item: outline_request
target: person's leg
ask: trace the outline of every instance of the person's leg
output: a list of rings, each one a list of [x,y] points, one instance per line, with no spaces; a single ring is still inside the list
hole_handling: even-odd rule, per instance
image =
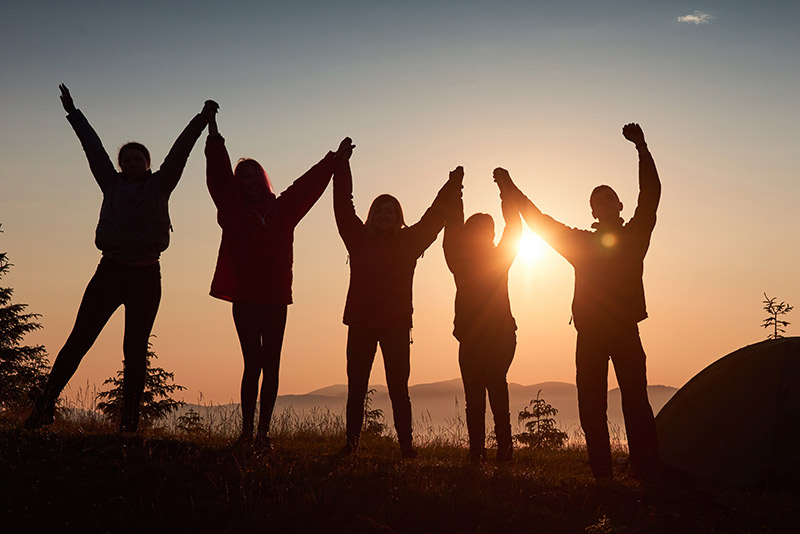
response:
[[[416,453],[412,446],[412,418],[411,405],[408,390],[408,382],[410,375],[410,333],[408,329],[381,329],[380,344],[383,357],[388,391],[392,405],[394,423],[402,453],[407,457],[415,457]]]
[[[279,377],[280,359],[287,317],[287,304],[265,304],[264,309],[264,314],[260,327],[262,331],[262,339],[264,360],[263,374],[260,398],[260,408],[257,440],[263,447],[269,447],[269,441],[268,434],[279,387]]]
[[[503,461],[511,460],[513,452],[510,418],[509,397],[507,379],[507,373],[514,356],[516,345],[516,335],[512,332],[496,339],[491,345],[487,346],[486,382],[489,400],[494,417],[495,431],[497,442],[497,461]]]
[[[481,357],[480,350],[472,340],[462,340],[459,345],[459,363],[465,395],[465,406],[466,420],[469,440],[470,460],[479,461],[485,459],[486,454],[485,445],[485,419],[486,391],[484,379],[484,363]]]
[[[54,362],[42,394],[36,401],[33,412],[24,425],[28,428],[33,429],[52,422],[56,402],[60,394],[76,371],[82,359],[91,347],[109,319],[122,302],[122,297],[118,289],[114,267],[107,262],[101,262],[85,290],[72,330]]]
[[[346,435],[347,441],[344,449],[348,452],[356,452],[364,416],[364,403],[368,387],[370,373],[377,349],[378,338],[375,329],[355,327],[351,326],[348,330],[347,347],[346,351],[347,361],[348,391],[346,410]]]
[[[643,476],[655,475],[659,461],[657,433],[652,409],[647,396],[646,356],[641,343],[637,325],[628,328],[620,329],[616,338],[612,358],[622,397],[622,406],[629,447],[631,463],[636,471]]]
[[[585,435],[590,467],[595,478],[609,478],[613,476],[612,463],[607,421],[607,391],[608,353],[602,332],[578,331],[576,353],[576,378],[580,421]]]
[[[255,409],[258,393],[259,380],[264,363],[261,336],[259,328],[259,318],[257,305],[250,303],[234,301],[232,305],[232,313],[244,360],[244,367],[240,393],[242,416],[242,426],[241,439],[252,439],[254,426]]]
[[[151,266],[137,267],[125,266],[126,278],[124,303],[125,307],[125,323],[123,345],[124,362],[123,393],[120,428],[124,432],[135,432],[138,427],[141,401],[145,386],[147,369],[147,356],[149,339],[160,303],[161,295],[161,285],[160,266],[156,264]]]

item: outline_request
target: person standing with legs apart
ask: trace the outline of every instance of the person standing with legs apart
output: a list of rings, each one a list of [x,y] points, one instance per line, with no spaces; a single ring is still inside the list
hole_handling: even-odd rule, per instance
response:
[[[484,213],[475,213],[464,223],[463,203],[460,196],[453,195],[446,216],[443,247],[447,264],[454,276],[456,286],[454,335],[459,341],[459,362],[465,394],[467,427],[469,438],[469,457],[474,462],[485,461],[485,413],[487,391],[494,418],[498,462],[511,460],[513,450],[510,419],[508,386],[506,377],[516,349],[516,324],[511,312],[508,290],[508,272],[517,255],[522,228],[520,217],[515,205],[507,200],[501,183],[502,210],[506,227],[498,246],[494,245],[495,229],[492,217]],[[461,166],[450,172],[450,179],[461,185],[464,173]]]
[[[125,306],[124,363],[123,396],[120,431],[137,431],[139,416],[139,407],[145,386],[147,346],[161,299],[160,253],[168,247],[171,227],[168,209],[168,201],[180,178],[190,153],[216,107],[216,102],[206,101],[202,112],[194,117],[175,142],[158,171],[152,172],[150,168],[150,154],[143,145],[133,142],[123,145],[118,154],[119,173],[114,167],[98,136],[80,110],[76,109],[68,89],[63,83],[60,87],[62,104],[86,154],[91,171],[104,195],[94,244],[102,251],[102,259],[84,294],[72,331],[55,360],[43,393],[37,400],[25,427],[34,429],[53,422],[56,400],[111,316],[121,304]]]
[[[568,227],[545,215],[513,185],[507,170],[495,169],[495,178],[517,197],[521,213],[530,227],[571,263],[575,270],[575,287],[572,308],[574,324],[577,331],[576,372],[580,421],[585,434],[590,465],[596,479],[612,478],[612,461],[607,422],[607,379],[609,358],[613,361],[622,397],[622,405],[632,465],[637,476],[644,478],[656,477],[659,471],[658,445],[653,413],[647,396],[646,359],[637,324],[647,316],[642,278],[644,259],[649,246],[661,193],[661,185],[654,161],[648,149],[643,132],[638,124],[632,123],[623,126],[623,137],[635,144],[639,157],[639,188],[638,203],[632,218],[626,224],[620,216],[623,206],[614,190],[606,185],[597,186],[590,195],[590,207],[597,222],[592,225],[594,231],[580,230]]]
[[[211,296],[231,302],[233,317],[244,360],[244,368],[241,386],[242,431],[238,443],[247,444],[253,441],[255,410],[261,378],[259,419],[255,447],[266,452],[271,449],[269,429],[278,390],[280,359],[288,309],[291,299],[294,229],[321,196],[331,179],[334,158],[348,159],[353,149],[349,137],[343,140],[336,154],[329,152],[324,158],[291,184],[280,196],[276,196],[271,181],[261,165],[253,159],[241,159],[233,170],[223,137],[219,133],[215,119],[212,115],[205,151],[207,162],[207,186],[217,209],[217,220],[223,230],[216,268],[210,291]]]
[[[408,385],[410,373],[410,330],[412,326],[412,284],[417,260],[432,243],[444,225],[444,205],[447,195],[457,193],[459,185],[449,182],[442,188],[431,206],[416,224],[406,227],[400,202],[389,194],[380,195],[372,203],[365,223],[357,216],[353,202],[353,187],[349,160],[342,158],[336,160],[334,174],[334,211],[338,229],[349,254],[350,280],[343,321],[348,326],[347,357],[348,394],[346,408],[346,443],[341,452],[347,454],[356,452],[364,416],[364,405],[371,369],[379,343],[381,348],[394,421],[403,457],[414,458],[417,454],[412,445],[412,421]]]

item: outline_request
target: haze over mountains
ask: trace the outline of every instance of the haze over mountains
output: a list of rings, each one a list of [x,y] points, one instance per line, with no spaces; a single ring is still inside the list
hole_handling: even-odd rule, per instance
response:
[[[412,405],[415,433],[433,432],[441,428],[450,428],[459,420],[464,421],[464,396],[461,378],[438,382],[409,386]],[[531,385],[509,384],[509,389],[512,426],[516,427],[517,415],[537,394],[558,410],[557,420],[560,428],[572,436],[573,432],[580,429],[577,405],[576,385],[562,382],[543,382]],[[347,392],[347,385],[338,384],[312,391],[303,395],[280,395],[276,401],[275,415],[291,408],[297,414],[308,413],[314,410],[329,410],[332,414],[344,415]],[[620,392],[617,387],[608,392],[608,418],[613,430],[615,425],[624,430]],[[658,412],[678,389],[670,386],[655,385],[648,387],[649,397],[654,413]],[[382,409],[387,423],[392,428],[391,405],[386,386],[373,384],[374,390],[372,409]],[[487,400],[487,424],[492,427],[491,416]],[[203,415],[203,408],[194,407]]]

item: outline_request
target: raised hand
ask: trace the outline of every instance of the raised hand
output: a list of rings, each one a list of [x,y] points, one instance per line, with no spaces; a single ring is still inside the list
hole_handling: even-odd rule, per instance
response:
[[[350,137],[345,137],[341,142],[334,156],[338,159],[349,160],[355,147]]]
[[[646,144],[644,135],[643,131],[640,126],[636,123],[629,123],[624,125],[622,131],[623,136],[628,140],[634,143],[638,147]]]
[[[59,84],[59,88],[61,92],[60,98],[64,109],[69,115],[76,110],[74,103],[68,88],[63,84]]]
[[[501,189],[506,186],[511,184],[511,178],[509,172],[505,169],[500,167],[496,167],[493,172],[493,179],[498,185]]]
[[[219,104],[212,100],[206,100],[203,108],[200,113],[206,121],[210,121],[215,115],[219,109]]]
[[[464,171],[463,166],[458,166],[450,172],[449,175],[449,180],[456,182],[459,184],[463,183]]]

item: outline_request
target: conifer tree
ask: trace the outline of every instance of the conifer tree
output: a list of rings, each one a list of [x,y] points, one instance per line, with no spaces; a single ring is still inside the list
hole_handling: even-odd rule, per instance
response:
[[[46,381],[49,364],[46,350],[42,345],[26,346],[21,344],[25,335],[42,327],[37,321],[39,314],[25,313],[27,304],[12,304],[13,288],[0,287],[0,410],[20,408],[29,405],[42,390]],[[7,253],[3,252],[0,255],[0,278],[7,274],[12,264],[8,262]]]
[[[185,405],[184,401],[174,400],[171,396],[177,391],[186,390],[184,386],[174,384],[174,374],[159,367],[152,367],[152,360],[157,359],[157,355],[152,349],[152,343],[148,341],[148,349],[146,359],[146,368],[145,385],[140,407],[140,426],[148,426],[157,421],[164,419],[179,408]],[[118,371],[116,375],[105,380],[103,385],[113,386],[108,390],[102,391],[97,394],[97,409],[113,421],[120,421],[123,398],[124,363],[123,361],[123,370]]]

